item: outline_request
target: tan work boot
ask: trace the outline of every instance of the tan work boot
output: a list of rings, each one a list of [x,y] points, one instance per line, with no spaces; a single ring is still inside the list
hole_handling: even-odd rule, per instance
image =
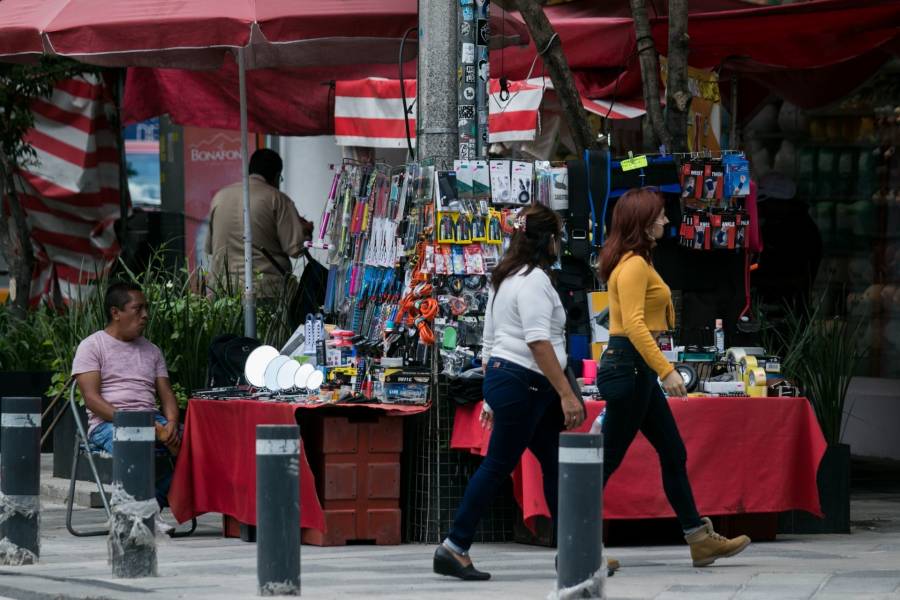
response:
[[[619,570],[621,566],[619,560],[615,559],[616,558],[607,557],[607,576],[612,576],[615,572]]]
[[[703,517],[704,528],[684,537],[689,545],[694,567],[703,567],[711,565],[718,559],[734,556],[744,550],[752,542],[748,536],[742,535],[732,539],[727,538],[715,532],[709,518]]]

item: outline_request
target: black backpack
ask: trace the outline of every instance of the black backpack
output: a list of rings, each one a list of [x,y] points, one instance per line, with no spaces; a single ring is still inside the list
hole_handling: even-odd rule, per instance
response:
[[[290,324],[292,329],[296,329],[299,325],[305,322],[307,314],[314,314],[320,312],[325,302],[327,283],[329,270],[307,253],[305,254],[307,263],[299,280],[298,288],[291,302],[290,309]]]
[[[208,354],[208,387],[228,387],[247,383],[244,377],[244,368],[247,357],[256,348],[260,346],[260,342],[253,338],[239,336],[232,334],[224,334],[214,337],[210,344]]]

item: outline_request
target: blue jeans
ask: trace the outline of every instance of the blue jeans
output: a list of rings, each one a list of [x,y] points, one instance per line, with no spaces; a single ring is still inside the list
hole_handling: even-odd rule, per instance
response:
[[[493,429],[486,457],[470,480],[448,536],[453,544],[463,550],[470,549],[480,517],[492,501],[500,485],[514,470],[526,448],[531,450],[541,464],[545,498],[555,524],[557,514],[559,433],[563,427],[563,416],[559,397],[547,378],[538,373],[514,363],[501,359],[491,358],[488,363],[483,389],[484,398],[494,412]]]
[[[108,421],[103,421],[93,429],[89,435],[90,452],[104,452],[113,455],[113,440],[115,427],[113,423]],[[173,477],[174,469],[169,469],[161,473],[156,473],[156,499],[161,509],[168,506],[167,496]],[[157,441],[155,449],[156,456],[170,456],[168,449],[161,443]],[[168,423],[167,419],[157,412],[154,417],[157,423],[164,425]]]
[[[637,432],[641,431],[656,451],[660,460],[664,490],[668,500],[675,512],[683,530],[688,531],[702,525],[695,503],[686,469],[686,450],[667,400],[657,380],[657,374],[649,368],[627,337],[612,336],[601,360],[597,376],[597,386],[601,396],[606,402],[606,414],[603,426],[604,450],[604,486],[621,463]]]

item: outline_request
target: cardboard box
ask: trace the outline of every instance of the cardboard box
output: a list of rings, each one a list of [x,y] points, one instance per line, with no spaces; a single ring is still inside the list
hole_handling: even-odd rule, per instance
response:
[[[427,404],[431,382],[431,371],[426,368],[415,368],[405,367],[403,368],[385,368],[379,376],[378,382],[380,389],[376,389],[376,394],[382,402],[401,404]]]

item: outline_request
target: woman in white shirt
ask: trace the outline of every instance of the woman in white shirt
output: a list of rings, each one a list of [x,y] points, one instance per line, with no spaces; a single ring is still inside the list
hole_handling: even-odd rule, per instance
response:
[[[523,210],[515,219],[515,230],[508,251],[492,273],[492,287],[486,311],[483,339],[484,397],[490,408],[482,417],[494,426],[487,455],[470,480],[448,536],[435,552],[433,567],[436,573],[466,580],[487,580],[491,574],[475,569],[468,554],[479,520],[493,499],[500,484],[511,474],[526,448],[531,450],[541,463],[545,498],[555,520],[557,505],[559,430],[577,428],[584,418],[582,405],[566,378],[565,311],[547,272],[558,256],[562,224],[557,214],[547,207],[536,205]]]

